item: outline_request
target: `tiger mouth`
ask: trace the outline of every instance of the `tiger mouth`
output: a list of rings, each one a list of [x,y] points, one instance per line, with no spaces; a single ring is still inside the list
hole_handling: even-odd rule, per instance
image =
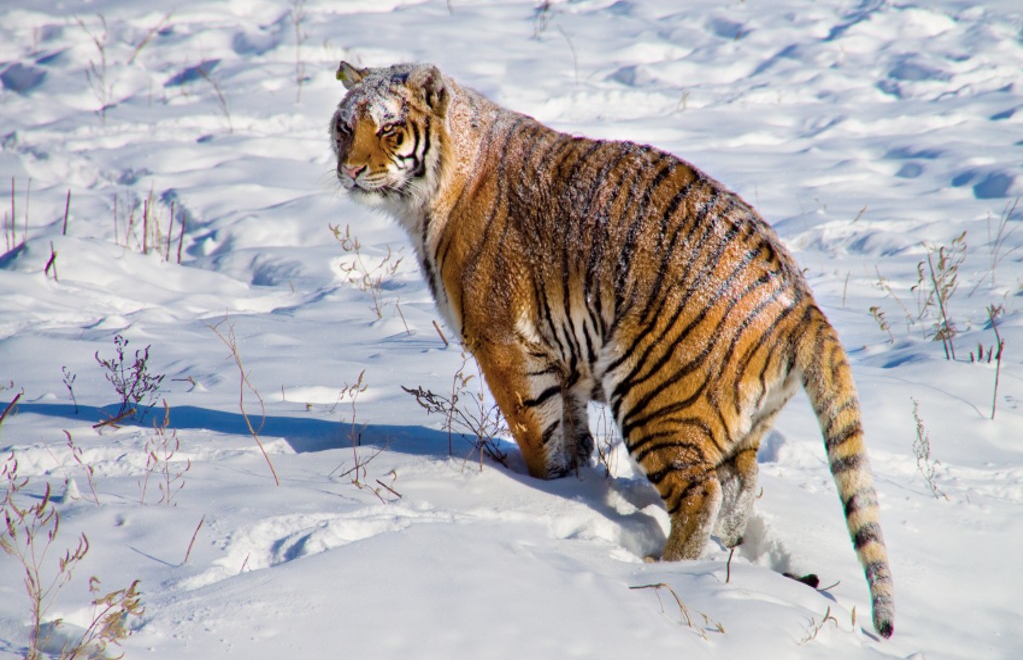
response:
[[[400,185],[386,181],[377,183],[347,179],[342,181],[343,186],[350,192],[366,194],[377,194],[381,195],[396,194],[400,193],[402,188]]]

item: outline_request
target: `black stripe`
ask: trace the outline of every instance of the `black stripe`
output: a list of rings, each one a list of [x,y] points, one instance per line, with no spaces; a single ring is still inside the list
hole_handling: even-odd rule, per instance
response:
[[[738,360],[734,369],[735,377],[732,388],[736,413],[740,412],[741,390],[749,384],[744,379],[758,350],[768,350],[768,357],[784,354],[790,347],[789,337],[783,331],[783,325],[795,311],[793,307],[787,305],[774,317],[768,326],[757,339]],[[743,336],[746,329],[750,327],[750,322],[754,320],[785,293],[785,289],[780,289],[771,297],[762,301],[748,316],[747,325],[735,335],[727,351],[729,359],[722,361],[722,368],[730,360],[736,346]],[[766,396],[767,390],[766,374],[767,362],[760,374],[761,397]],[[770,346],[765,345],[776,334],[778,335]]]
[[[547,445],[553,438],[555,433],[561,425],[561,420],[557,419],[544,429],[541,436],[541,445]]]
[[[778,373],[778,379],[783,384],[790,370],[781,366],[774,367],[775,363],[783,360],[787,368],[793,345],[790,338],[791,328],[782,327],[792,312],[792,306],[785,306],[775,317],[769,325],[735,362],[735,366],[729,370],[735,375],[731,385],[735,413],[740,414],[744,391],[747,394],[752,386],[752,380],[747,376],[758,353],[764,356],[755,380],[760,390],[754,405],[757,410],[761,410],[770,390],[770,385],[779,381],[768,382],[769,374]],[[771,298],[776,302],[784,292],[784,287]],[[781,409],[781,403],[773,411]],[[740,339],[744,333],[740,331]]]
[[[858,419],[859,415],[858,403],[855,397],[849,396],[846,400],[835,409],[828,411],[828,422],[824,430],[825,437],[835,434],[833,427],[837,422],[837,417],[842,413],[849,411],[853,411]]]
[[[589,251],[583,290],[592,314],[596,319],[594,324],[604,345],[611,341],[610,330],[604,316],[604,288],[597,279],[603,272],[602,266],[611,236],[607,229],[608,224],[612,221],[611,214],[623,189],[627,192],[622,205],[622,213],[631,208],[631,203],[638,193],[638,183],[644,171],[654,164],[649,161],[650,151],[646,150],[639,152],[638,162],[625,169],[628,177],[622,176],[616,181],[614,190],[605,204],[594,217],[595,226],[593,231],[594,240]]]
[[[830,462],[830,468],[833,475],[837,477],[840,474],[851,471],[858,471],[862,469],[862,456],[857,454],[848,457],[836,459]]]
[[[668,159],[651,180],[645,188],[642,199],[636,206],[636,217],[630,225],[627,231],[625,241],[620,250],[617,263],[615,290],[615,305],[616,317],[621,318],[625,305],[626,293],[625,289],[629,276],[629,266],[633,259],[633,255],[640,230],[647,217],[648,208],[654,192],[675,170],[682,163],[673,159]]]
[[[873,585],[878,582],[892,582],[892,571],[887,562],[872,562],[863,567],[863,571],[866,575],[866,580]],[[879,599],[883,599],[890,604],[891,599],[887,596],[882,595]]]
[[[829,452],[838,448],[855,437],[863,435],[862,427],[858,419],[840,430],[825,437],[825,446]]]
[[[504,238],[509,230],[508,193],[509,177],[506,170],[508,165],[506,159],[499,159],[498,166],[498,171],[494,176],[497,188],[493,201],[486,218],[483,233],[475,245],[471,254],[467,255],[462,276],[463,281],[473,281],[477,270],[480,266],[480,257],[484,252],[484,248],[491,245],[491,234],[498,219],[504,220],[501,238],[496,241],[497,248],[501,246]],[[520,125],[526,121],[526,117],[518,117],[513,125],[506,128],[503,143],[498,152],[502,154],[508,153],[509,145],[516,134]],[[499,259],[504,258],[505,252],[499,249],[495,252]],[[502,283],[490,281],[491,288],[501,286]]]
[[[644,354],[624,381],[633,381],[653,351],[665,345],[664,339],[673,328],[685,307],[691,295],[699,291],[704,279],[718,264],[712,264],[699,274],[689,275],[688,294],[684,296],[672,315],[671,320],[665,324],[658,337],[648,344]],[[668,298],[663,299],[657,309],[653,309],[654,300],[663,283],[664,277],[657,277],[654,292],[649,296],[641,318],[648,323],[662,315]],[[712,229],[712,223],[703,225],[700,218],[695,218],[690,222],[684,222],[677,227],[668,251],[674,249],[675,242],[681,229],[688,226],[690,229],[687,238],[698,228],[704,228],[704,237]],[[631,354],[623,354],[609,365],[608,371],[613,371],[630,358]],[[680,202],[689,192],[694,182],[690,180],[675,198]],[[661,267],[661,273],[668,272],[667,253]],[[698,320],[703,320],[709,308],[704,306],[700,313]],[[720,286],[717,295],[711,297],[715,301],[726,287]],[[695,321],[688,328],[686,334],[696,325]],[[662,218],[662,225],[669,216],[665,214]]]
[[[616,385],[613,396],[622,397],[630,390],[654,377],[671,362],[676,346],[685,342],[689,334],[705,319],[712,308],[705,305],[699,312],[676,336],[672,342],[665,342],[666,334],[673,329],[686,304],[682,301],[660,335],[647,349],[629,374]],[[729,315],[743,298],[770,280],[769,274],[765,274],[748,286],[731,300],[715,329],[711,333],[712,341],[704,345],[702,350],[687,364],[681,365],[667,378],[630,408],[628,417],[633,417],[644,409],[662,392],[699,368],[712,353],[717,344],[716,340],[724,336],[722,329],[729,321]],[[647,365],[646,361],[654,349],[667,346],[666,350],[654,363]],[[771,300],[761,302],[748,318],[753,319]],[[703,380],[696,393],[689,401],[693,400],[706,389],[709,380]],[[711,299],[717,299],[730,284],[726,283]],[[639,374],[646,366],[646,374]],[[733,338],[732,347],[738,338]]]
[[[843,505],[844,510],[844,514],[847,519],[856,513],[862,510],[876,508],[878,504],[876,493],[873,488],[864,488],[852,494]]]
[[[874,522],[869,522],[858,528],[853,538],[853,543],[856,550],[860,550],[871,543],[880,542],[882,538],[882,534],[880,526]]]
[[[682,436],[690,436],[679,431],[671,430],[644,435],[639,441],[634,441],[627,443],[630,454],[636,462],[641,464],[648,457],[655,452],[667,449],[676,450],[686,448],[696,450],[701,457],[705,457],[702,443],[678,439]],[[712,429],[702,420],[691,417],[686,425],[695,428],[713,444],[717,446]]]
[[[546,389],[536,397],[522,400],[522,405],[531,408],[539,406],[543,404],[554,396],[559,395],[562,389],[560,385],[555,385]]]
[[[696,478],[690,479],[685,485],[681,492],[675,494],[674,489],[662,498],[666,502],[673,499],[673,503],[668,508],[669,515],[673,516],[678,513],[684,503],[694,491],[701,490],[705,490],[705,485],[707,478],[706,473]]]
[[[424,271],[424,277],[427,282],[434,300],[440,303],[440,299],[433,262],[426,258],[427,250],[426,248],[429,229],[433,221],[432,216],[429,212],[425,212],[422,230],[422,238],[424,258],[422,260],[422,267]],[[442,264],[438,261],[437,268],[442,268]]]
[[[701,224],[701,217],[681,217],[669,241],[661,246],[661,262],[658,272],[662,275],[654,279],[654,286],[647,298],[647,301],[640,316],[641,322],[648,323],[657,315],[653,313],[653,308],[667,279],[664,274],[672,272],[671,263],[679,244],[689,252],[696,254],[699,246],[713,227],[711,223]],[[695,180],[682,187],[668,205],[661,217],[659,235],[665,237],[670,222],[681,204],[693,191]],[[703,236],[694,246],[690,242],[697,230],[703,228]],[[714,190],[709,205],[716,203],[718,191]],[[666,302],[666,298],[661,302],[657,311],[660,312]],[[683,229],[688,229],[684,237],[680,238]],[[690,288],[694,288],[698,285],[694,283]]]
[[[682,473],[687,473],[687,485],[684,492],[687,492],[695,487],[701,486],[706,480],[710,470],[706,463],[701,460],[691,462],[679,461],[674,461],[663,468],[646,474],[649,481],[656,486],[661,483],[664,479],[673,474]],[[694,475],[693,473],[694,469],[698,469]],[[667,497],[662,498],[667,500]]]

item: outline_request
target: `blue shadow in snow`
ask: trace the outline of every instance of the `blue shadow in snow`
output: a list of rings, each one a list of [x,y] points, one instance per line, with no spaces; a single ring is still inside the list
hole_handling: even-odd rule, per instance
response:
[[[257,415],[249,415],[250,419],[261,437],[282,437],[297,454],[349,447],[350,426],[341,422],[308,417],[268,416],[263,420]],[[367,424],[361,431],[361,444],[373,444],[410,454],[448,456],[448,433],[421,426],[410,426]],[[180,430],[204,430],[227,434],[250,435],[249,428],[242,414],[189,406],[171,406],[169,428]],[[58,403],[19,403],[11,414],[30,413],[92,424],[114,417],[119,406],[115,405],[101,407],[79,406],[76,414],[74,405]],[[141,428],[151,428],[154,421],[162,421],[163,409],[155,408],[143,421],[125,420],[118,425]],[[0,401],[0,413],[9,403]]]

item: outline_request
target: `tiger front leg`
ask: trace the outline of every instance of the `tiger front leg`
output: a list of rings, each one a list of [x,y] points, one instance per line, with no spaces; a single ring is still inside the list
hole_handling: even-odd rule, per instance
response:
[[[566,388],[563,397],[564,412],[563,416],[562,433],[564,444],[564,451],[570,462],[569,468],[575,470],[588,464],[595,447],[594,440],[589,430],[588,407],[589,400],[586,392],[578,388]]]
[[[519,344],[478,342],[472,344],[472,351],[481,368],[489,388],[508,424],[511,432],[519,447],[531,476],[544,479],[556,478],[566,474],[575,466],[575,458],[567,449],[564,434],[566,413],[562,391],[562,382],[558,371]],[[569,415],[574,421],[576,413]]]

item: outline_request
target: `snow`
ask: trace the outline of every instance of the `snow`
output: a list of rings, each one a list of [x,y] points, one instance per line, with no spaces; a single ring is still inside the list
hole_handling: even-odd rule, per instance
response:
[[[0,453],[16,457],[27,503],[52,485],[62,523],[45,570],[85,532],[91,549],[44,617],[63,633],[91,623],[91,575],[108,591],[140,582],[145,611],[122,646],[126,658],[317,657],[439,658],[582,657],[1019,658],[1023,653],[1019,600],[1023,574],[1011,568],[1011,553],[1023,543],[1023,374],[1022,233],[1023,157],[1023,13],[1017,2],[747,1],[688,7],[666,0],[445,1],[181,0],[172,7],[145,0],[6,0],[0,10],[0,410],[22,395],[0,426]],[[858,383],[896,587],[896,635],[882,642],[870,630],[868,592],[848,538],[814,418],[802,395],[786,407],[760,453],[762,492],[745,543],[727,568],[728,552],[712,541],[700,562],[645,563],[662,545],[668,520],[655,494],[619,449],[603,464],[551,483],[530,479],[511,440],[501,439],[510,467],[483,461],[400,388],[421,386],[448,396],[463,361],[421,280],[404,233],[396,224],[347,200],[336,180],[326,125],[344,91],[333,75],[341,58],[363,67],[424,60],[496,101],[572,133],[640,141],[675,152],[739,192],[770,221],[793,252],[847,346]],[[96,428],[121,402],[96,359],[113,357],[117,334],[129,340],[127,354],[150,346],[149,372],[163,375],[157,406],[144,421]],[[918,294],[931,286],[925,261],[965,231],[967,248],[947,310],[957,329],[955,362],[932,340],[935,309],[920,311]],[[25,656],[30,617],[20,564],[0,554],[0,658]],[[167,468],[176,481],[169,506],[147,464],[165,399],[179,447]],[[349,228],[381,286],[361,286],[340,269],[356,258],[336,241],[329,225]],[[930,442],[934,494],[919,463],[914,401]],[[986,309],[1000,304],[1001,365],[985,359],[996,340]],[[230,351],[211,328],[233,335],[246,384]],[[818,573],[820,592],[780,575]],[[143,208],[149,208],[149,254],[142,252]],[[247,429],[245,414],[258,426],[266,458]],[[595,406],[590,421],[601,438],[608,428]],[[671,591],[685,604],[694,624],[688,627]]]

